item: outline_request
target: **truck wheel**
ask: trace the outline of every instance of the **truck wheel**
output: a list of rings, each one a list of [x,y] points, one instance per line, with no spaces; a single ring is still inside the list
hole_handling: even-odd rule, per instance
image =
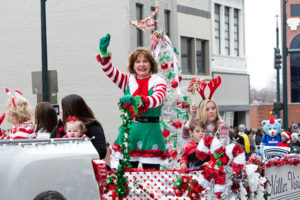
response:
[[[49,190],[50,191],[46,191],[41,193],[36,196],[33,200],[67,200],[63,195],[58,192]]]

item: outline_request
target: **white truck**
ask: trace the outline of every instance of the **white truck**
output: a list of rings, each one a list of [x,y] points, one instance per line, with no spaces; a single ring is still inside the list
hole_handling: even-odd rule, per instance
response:
[[[95,172],[92,165],[99,162],[99,157],[97,152],[89,139],[45,139],[41,140],[0,140],[0,200],[32,200],[41,193],[48,191],[53,191],[61,194],[64,198],[72,200],[81,200],[85,199],[92,200],[99,200],[100,196],[99,187],[95,177]]]

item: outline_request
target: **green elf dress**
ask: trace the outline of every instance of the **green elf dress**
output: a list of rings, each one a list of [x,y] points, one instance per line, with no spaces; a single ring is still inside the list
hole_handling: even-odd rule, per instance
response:
[[[101,67],[105,73],[120,89],[124,91],[124,95],[130,95],[134,96],[138,95],[143,97],[143,101],[147,99],[148,105],[148,111],[143,113],[137,117],[133,118],[133,122],[130,128],[129,136],[128,137],[130,141],[129,145],[131,160],[129,161],[137,161],[141,163],[156,164],[166,164],[168,159],[169,155],[166,149],[164,138],[160,127],[159,118],[161,115],[162,104],[165,99],[167,86],[165,80],[155,74],[148,75],[150,76],[140,80],[135,74],[126,74],[121,72],[116,68],[112,66],[110,57],[103,59],[99,55],[97,58],[101,65]],[[121,148],[122,138],[124,135],[124,129],[121,125],[119,128],[119,134],[117,139],[112,146],[114,156],[122,160]]]

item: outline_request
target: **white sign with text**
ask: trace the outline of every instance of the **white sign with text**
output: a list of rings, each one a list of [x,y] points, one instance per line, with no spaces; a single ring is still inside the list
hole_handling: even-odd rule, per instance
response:
[[[291,200],[300,199],[300,165],[296,166],[290,165],[285,165],[283,166],[277,167],[273,166],[265,169],[265,174],[267,179],[269,180],[271,189],[271,194],[269,198],[267,199],[272,200]]]

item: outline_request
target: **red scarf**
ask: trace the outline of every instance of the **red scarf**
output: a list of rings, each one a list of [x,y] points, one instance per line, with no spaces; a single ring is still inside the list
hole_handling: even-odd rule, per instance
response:
[[[136,95],[143,96],[148,96],[148,84],[149,80],[151,77],[150,75],[149,77],[142,79],[140,79],[136,77],[136,79],[138,86],[137,90],[133,93],[134,98]]]

